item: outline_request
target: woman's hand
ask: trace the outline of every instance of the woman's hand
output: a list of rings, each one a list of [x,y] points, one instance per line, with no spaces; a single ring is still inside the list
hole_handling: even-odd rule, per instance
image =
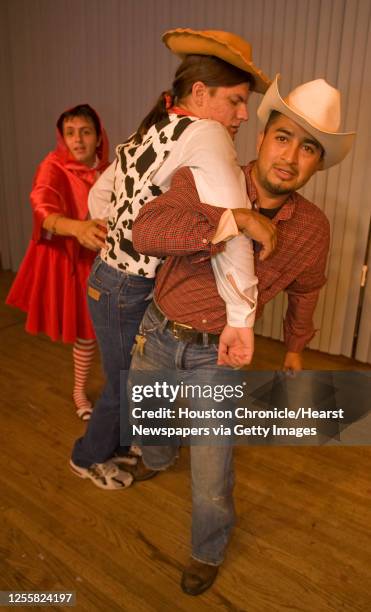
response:
[[[55,235],[75,237],[82,246],[95,251],[105,248],[105,240],[107,232],[107,219],[91,219],[82,221],[69,218],[62,215],[53,213],[45,218],[43,224],[43,228]]]
[[[105,247],[105,240],[107,232],[106,228],[107,220],[101,219],[90,219],[92,220],[80,221],[75,221],[76,226],[74,235],[81,245],[92,250],[97,251]]]

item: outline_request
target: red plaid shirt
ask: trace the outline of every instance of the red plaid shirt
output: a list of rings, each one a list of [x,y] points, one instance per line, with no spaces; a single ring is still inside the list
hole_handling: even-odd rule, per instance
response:
[[[218,293],[209,256],[224,249],[224,243],[214,245],[210,242],[216,231],[220,218],[226,209],[200,203],[191,171],[187,168],[181,168],[174,176],[170,190],[144,206],[133,225],[133,245],[139,252],[154,256],[168,256],[156,276],[155,296],[156,302],[169,319],[187,324],[201,331],[220,333],[226,323],[225,304]],[[312,318],[320,289],[326,281],[325,269],[329,245],[329,223],[324,213],[296,192],[290,195],[272,221],[277,225],[278,239],[277,248],[269,259],[263,262],[259,261],[257,251],[255,255],[256,274],[259,280],[257,317],[261,316],[265,304],[283,290],[288,293],[288,307],[284,320],[284,334],[287,350],[300,352],[315,334]],[[259,209],[256,189],[251,176],[253,162],[244,168],[248,194],[254,208]]]

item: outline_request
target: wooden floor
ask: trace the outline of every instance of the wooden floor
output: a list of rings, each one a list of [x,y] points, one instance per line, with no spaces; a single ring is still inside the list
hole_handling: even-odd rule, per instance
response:
[[[76,590],[78,611],[217,611],[276,612],[292,610],[310,612],[370,612],[371,605],[371,447],[323,448],[239,448],[236,452],[237,481],[236,492],[238,523],[225,561],[215,586],[203,596],[192,598],[181,593],[179,583],[182,567],[188,558],[191,508],[188,453],[184,452],[175,468],[151,481],[135,485],[126,491],[105,492],[74,476],[67,466],[73,440],[83,433],[84,426],[74,415],[70,399],[72,372],[69,347],[26,334],[23,329],[24,314],[1,305],[0,334],[1,339],[0,486],[0,590],[42,591],[47,590]],[[260,366],[276,367],[283,350],[279,343],[260,339],[255,359]],[[310,351],[306,363],[308,367],[339,369],[357,368],[357,364],[342,358],[334,359]],[[98,360],[90,393],[97,397],[102,381]],[[9,273],[0,273],[2,303],[12,277]]]

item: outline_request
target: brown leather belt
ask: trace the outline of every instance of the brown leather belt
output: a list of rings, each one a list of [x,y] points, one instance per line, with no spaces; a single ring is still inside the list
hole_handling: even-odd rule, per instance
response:
[[[164,329],[166,329],[170,331],[176,339],[183,342],[206,346],[213,344],[219,345],[220,334],[214,334],[207,332],[202,332],[193,328],[189,325],[174,321],[167,320],[167,322]],[[166,318],[153,300],[151,307],[158,318],[162,321]]]

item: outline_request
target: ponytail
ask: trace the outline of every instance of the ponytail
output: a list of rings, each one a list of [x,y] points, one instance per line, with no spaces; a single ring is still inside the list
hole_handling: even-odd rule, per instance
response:
[[[140,124],[134,137],[135,144],[140,144],[142,141],[144,136],[153,124],[159,123],[159,122],[168,117],[168,112],[169,108],[173,105],[173,97],[172,93],[168,91],[163,91],[153,107],[145,117]]]

